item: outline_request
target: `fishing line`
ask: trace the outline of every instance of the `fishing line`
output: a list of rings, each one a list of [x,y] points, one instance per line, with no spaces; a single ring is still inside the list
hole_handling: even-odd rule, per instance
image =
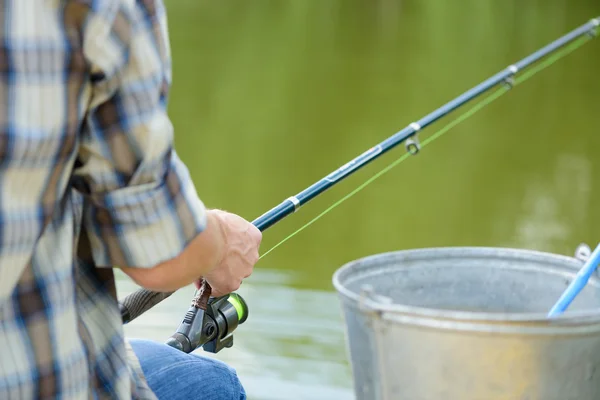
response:
[[[597,35],[600,22],[600,17],[589,21],[497,73],[417,121],[411,123],[391,136],[356,157],[302,191],[286,199],[251,222],[262,232],[292,213],[317,196],[388,151],[402,143],[406,146],[407,154],[401,156],[308,222],[293,232],[260,256],[261,259],[292,238],[408,158],[408,154],[417,154],[419,150],[417,135],[422,129],[471,102],[475,105],[426,139],[420,146],[426,146],[504,94],[516,85],[525,81],[581,46],[588,40]],[[202,346],[208,351],[217,352],[221,349],[232,345],[231,331],[227,330],[225,338],[218,333],[220,339],[216,342],[205,335],[209,323],[215,325],[211,313],[223,314],[222,301],[228,302],[232,295],[215,298],[211,306],[204,311],[194,305],[188,309],[177,331],[171,338],[177,339],[170,345],[187,351]],[[123,323],[130,322],[170,296],[173,292],[155,292],[141,288],[118,302]],[[244,316],[240,317],[239,305],[231,303],[236,310],[237,314],[226,312],[228,316],[238,315],[231,322],[233,327],[245,320]],[[475,103],[474,99],[480,97],[484,100]],[[492,93],[486,97],[482,96],[489,91]],[[521,77],[516,76],[522,71]]]
[[[483,108],[499,98],[506,93],[513,87],[526,81],[538,73],[547,68],[577,49],[590,40],[593,36],[590,35],[582,37],[563,48],[527,70],[508,85],[503,86],[481,101],[464,113],[434,133],[422,142],[421,147],[424,147],[436,140],[456,126],[472,116]],[[369,178],[363,183],[340,199],[335,202],[315,217],[287,236],[264,253],[258,258],[261,259],[304,230],[366,187],[404,161],[412,155],[410,153],[406,153]]]

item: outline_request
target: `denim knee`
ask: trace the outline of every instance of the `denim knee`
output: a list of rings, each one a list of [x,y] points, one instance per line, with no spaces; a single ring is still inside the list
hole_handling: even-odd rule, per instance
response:
[[[149,385],[159,399],[177,400],[182,399],[240,400],[246,400],[246,393],[235,369],[220,360],[202,355],[185,353],[160,343],[135,339],[130,342],[139,360]]]
[[[186,368],[196,371],[199,376],[198,381],[202,380],[202,375],[205,379],[202,383],[198,382],[195,387],[204,387],[203,392],[197,394],[206,396],[207,399],[215,399],[219,400],[223,399],[242,400],[246,400],[246,393],[235,369],[229,365],[219,360],[213,358],[201,356],[193,354],[194,359],[187,364]]]

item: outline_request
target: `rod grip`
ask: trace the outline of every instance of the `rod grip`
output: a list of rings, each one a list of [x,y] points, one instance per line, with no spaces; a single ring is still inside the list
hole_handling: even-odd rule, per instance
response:
[[[119,304],[123,324],[125,324],[132,321],[153,307],[173,294],[173,292],[155,292],[145,289],[139,289],[124,298]]]

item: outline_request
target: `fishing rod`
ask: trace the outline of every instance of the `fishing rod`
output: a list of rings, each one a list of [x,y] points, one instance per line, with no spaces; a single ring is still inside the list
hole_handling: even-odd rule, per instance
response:
[[[421,146],[418,139],[418,132],[465,104],[500,85],[504,85],[510,89],[514,83],[514,76],[519,72],[584,35],[596,36],[596,29],[600,24],[600,18],[595,18],[568,33],[519,61],[507,67],[419,120],[414,122],[340,167],[312,185],[295,195],[288,198],[256,219],[252,223],[262,232],[296,211],[303,205],[353,173],[402,143],[410,155],[415,155],[419,153]],[[248,307],[241,295],[234,293],[217,298],[210,298],[211,287],[204,281],[200,288],[195,291],[192,303],[176,332],[168,339],[167,344],[188,353],[200,347],[211,352],[217,352],[233,343],[232,332],[248,317]],[[126,297],[120,304],[123,323],[128,323],[172,294],[172,292],[160,293],[141,289]]]
[[[580,292],[584,289],[592,275],[596,270],[600,263],[600,242],[591,254],[568,287],[564,291],[561,296],[556,302],[548,313],[548,317],[551,318],[557,317],[563,313],[575,299]]]

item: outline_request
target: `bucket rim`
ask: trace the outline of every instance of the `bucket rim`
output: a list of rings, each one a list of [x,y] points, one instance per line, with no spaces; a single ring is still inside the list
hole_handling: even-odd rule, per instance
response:
[[[390,256],[421,253],[426,252],[430,254],[437,252],[447,254],[468,251],[478,252],[481,256],[488,252],[496,252],[503,251],[531,259],[544,259],[555,262],[560,261],[567,263],[582,265],[582,261],[574,257],[544,251],[518,248],[483,246],[438,246],[397,250],[368,255],[345,263],[334,272],[332,282],[339,295],[371,312],[398,314],[423,318],[441,319],[465,322],[513,322],[537,324],[544,323],[551,325],[587,323],[591,324],[600,323],[600,309],[594,310],[569,311],[555,317],[549,318],[546,313],[539,312],[517,313],[493,313],[487,312],[443,310],[427,307],[412,306],[394,303],[390,304],[376,301],[369,296],[364,296],[349,289],[343,285],[341,280],[342,276],[358,264],[365,263],[383,256]],[[577,273],[578,269],[573,269],[573,275]]]

